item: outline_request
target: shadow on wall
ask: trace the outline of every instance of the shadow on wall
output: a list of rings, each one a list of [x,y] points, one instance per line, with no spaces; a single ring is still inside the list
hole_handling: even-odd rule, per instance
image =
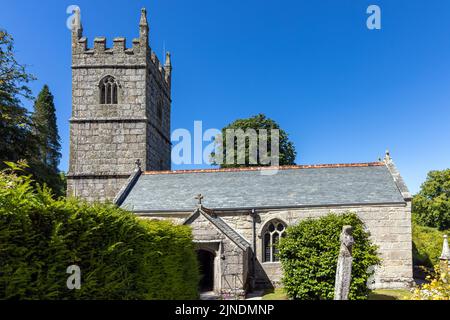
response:
[[[255,262],[255,271],[256,277],[254,285],[252,289],[255,290],[263,290],[261,289],[268,290],[274,290],[275,288],[272,282],[266,273],[263,267],[260,262],[256,259]]]

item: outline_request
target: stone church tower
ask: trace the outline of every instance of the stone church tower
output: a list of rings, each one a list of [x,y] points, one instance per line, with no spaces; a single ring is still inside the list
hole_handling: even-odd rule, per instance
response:
[[[87,48],[87,40],[83,35],[80,14],[76,12],[72,27],[72,115],[70,121],[70,157],[67,192],[69,196],[74,196],[89,200],[112,200],[134,170],[138,159],[142,170],[170,170],[171,164],[170,122],[171,102],[171,75],[172,69],[169,52],[163,67],[149,45],[149,28],[146,15],[146,9],[142,9],[139,26],[139,38],[133,39],[131,48],[127,48],[125,38],[114,38],[112,48],[106,48],[106,40],[103,36],[95,38],[93,48]]]

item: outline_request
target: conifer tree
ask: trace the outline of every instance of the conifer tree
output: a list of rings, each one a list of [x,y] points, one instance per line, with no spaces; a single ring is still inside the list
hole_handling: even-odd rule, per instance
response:
[[[54,98],[48,86],[44,85],[35,102],[34,107],[34,112],[32,116],[33,130],[37,143],[38,152],[37,153],[37,159],[38,163],[35,170],[36,177],[40,182],[44,182],[51,187],[56,194],[61,194],[61,179],[58,168],[61,156],[60,150],[61,148],[56,119],[56,111],[54,103]]]
[[[43,164],[49,167],[53,172],[57,173],[59,162],[61,156],[60,149],[61,149],[56,120],[56,111],[54,103],[54,98],[47,85],[44,85],[35,102],[34,107],[34,112],[32,117],[35,134],[39,144],[39,158]]]

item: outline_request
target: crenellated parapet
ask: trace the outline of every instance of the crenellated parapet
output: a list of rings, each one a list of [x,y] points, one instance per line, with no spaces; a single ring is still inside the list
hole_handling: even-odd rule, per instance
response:
[[[104,37],[95,37],[92,48],[88,46],[88,39],[83,36],[83,30],[79,10],[75,11],[75,16],[72,26],[72,68],[98,68],[106,66],[117,67],[146,67],[151,75],[165,87],[170,91],[172,66],[170,60],[170,53],[166,58],[166,63],[163,67],[156,54],[151,48],[149,44],[149,28],[146,15],[146,10],[142,8],[139,26],[139,38],[136,38],[131,41],[131,46],[127,48],[127,40],[123,37],[118,37],[114,38],[112,47],[107,47],[107,39]]]
[[[91,45],[83,34],[80,13],[76,10],[72,26],[72,113],[70,121],[70,152],[67,194],[89,200],[113,200],[135,167],[135,159],[141,159],[143,170],[170,170],[171,162],[170,124],[171,112],[171,68],[170,54],[166,54],[164,66],[149,45],[149,27],[145,9],[142,9],[139,22],[139,36],[130,42],[123,37],[115,37],[111,43],[104,37],[96,37]]]

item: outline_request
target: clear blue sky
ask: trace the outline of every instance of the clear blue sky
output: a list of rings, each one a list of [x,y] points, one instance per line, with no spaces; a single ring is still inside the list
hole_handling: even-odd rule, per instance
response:
[[[71,110],[71,80],[70,31],[66,28],[67,6],[73,4],[80,6],[85,33],[91,47],[95,36],[107,36],[109,46],[115,36],[126,36],[128,46],[137,35],[140,7],[147,7],[151,31],[151,46],[161,56],[164,46],[174,54],[172,129],[181,128],[193,129],[193,120],[202,120],[205,128],[220,128],[237,118],[250,116],[261,112],[276,120],[288,132],[298,151],[298,164],[377,161],[388,147],[411,191],[417,192],[428,171],[450,167],[450,1],[444,0],[275,0],[239,0],[79,1],[10,1],[0,0],[0,27],[5,28],[15,37],[17,56],[38,79],[31,86],[35,95],[46,82],[55,96],[63,156],[60,168],[67,171],[69,137],[68,122]],[[382,12],[382,31],[369,31],[366,27],[366,9],[370,3],[380,5]]]

